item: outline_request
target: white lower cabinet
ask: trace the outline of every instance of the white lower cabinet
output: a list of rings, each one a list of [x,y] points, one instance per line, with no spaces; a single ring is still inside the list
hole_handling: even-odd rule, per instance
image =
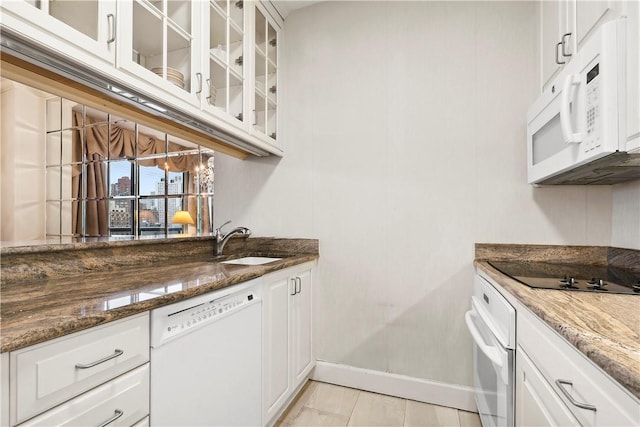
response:
[[[299,387],[309,374],[314,365],[312,334],[312,280],[315,261],[264,276],[263,335],[263,424],[270,424],[289,402]]]
[[[313,364],[312,343],[312,269],[309,267],[302,270],[298,270],[294,277],[290,278],[295,293],[291,298],[291,333],[292,337],[291,344],[292,351],[291,356],[293,383],[294,388],[298,386],[301,382],[305,380]]]
[[[149,412],[149,363],[140,367],[89,391],[22,424],[20,426],[115,426],[131,426],[146,417]]]
[[[516,353],[516,416],[515,421],[517,426],[528,427],[579,426],[578,422],[565,405],[551,388],[542,375],[526,355],[521,347],[518,347]]]
[[[525,308],[521,306],[517,311],[517,337],[518,341],[516,371],[516,426],[549,425],[614,426],[640,426],[640,400],[615,381],[545,323]]]
[[[8,353],[9,364],[8,369],[3,365],[3,379],[9,373],[9,425],[13,426],[26,421],[25,425],[62,425],[70,423],[77,425],[99,425],[103,422],[117,416],[112,425],[130,425],[139,421],[148,415],[149,397],[149,377],[148,372],[149,352],[149,316],[147,312]],[[3,402],[2,420],[6,419]]]

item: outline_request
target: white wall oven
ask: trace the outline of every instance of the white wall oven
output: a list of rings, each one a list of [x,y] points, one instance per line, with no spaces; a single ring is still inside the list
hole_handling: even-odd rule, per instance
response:
[[[483,427],[514,426],[515,364],[515,310],[508,302],[490,283],[480,276],[476,274],[474,284],[474,294],[472,298],[471,310],[465,314],[465,320],[473,341],[474,389],[476,403]]]
[[[565,66],[561,72],[528,110],[527,121],[528,181],[532,184],[611,184],[640,177],[640,140],[626,142],[626,64],[625,51],[626,20],[622,18],[602,25]]]

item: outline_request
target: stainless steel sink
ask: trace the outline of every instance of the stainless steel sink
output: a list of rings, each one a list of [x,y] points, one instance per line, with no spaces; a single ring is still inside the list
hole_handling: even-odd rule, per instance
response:
[[[269,263],[280,260],[283,258],[261,257],[245,257],[241,258],[224,261],[220,262],[226,264],[245,265],[260,265]]]

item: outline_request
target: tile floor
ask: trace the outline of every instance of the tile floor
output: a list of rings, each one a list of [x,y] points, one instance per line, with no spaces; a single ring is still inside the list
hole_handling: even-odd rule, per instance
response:
[[[428,404],[314,381],[310,380],[278,421],[275,427],[326,426],[449,426],[462,427],[466,426],[481,427],[480,419],[477,413],[462,411],[451,408]]]

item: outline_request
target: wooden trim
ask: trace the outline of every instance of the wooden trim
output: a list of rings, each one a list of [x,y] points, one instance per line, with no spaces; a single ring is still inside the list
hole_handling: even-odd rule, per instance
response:
[[[77,102],[84,104],[90,107],[121,116],[144,125],[214,150],[243,160],[249,157],[248,153],[221,140],[195,130],[169,119],[153,115],[82,84],[37,66],[8,54],[4,53],[0,59],[1,76],[46,92]]]

